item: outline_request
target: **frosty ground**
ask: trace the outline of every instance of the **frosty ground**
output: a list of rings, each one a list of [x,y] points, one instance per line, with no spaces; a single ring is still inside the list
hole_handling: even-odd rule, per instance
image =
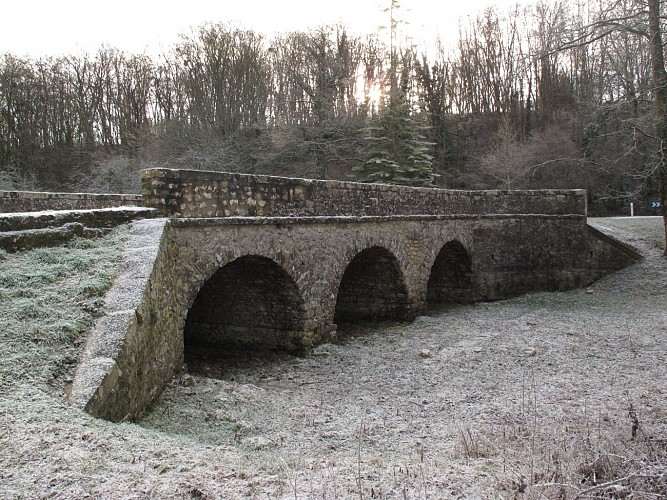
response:
[[[75,321],[65,335],[48,335],[28,322],[48,321],[44,312],[6,311],[16,284],[8,268],[27,265],[20,259],[39,258],[55,261],[73,249],[2,256],[0,266],[0,316],[3,320],[0,358],[0,498],[320,498],[586,498],[609,497],[658,498],[667,492],[667,259],[660,254],[664,244],[661,218],[592,219],[594,224],[636,248],[645,259],[582,290],[559,293],[536,293],[510,300],[452,307],[430,312],[409,324],[386,324],[347,330],[340,343],[322,345],[306,356],[237,353],[206,360],[190,359],[189,373],[176,378],[142,422],[114,424],[95,419],[66,405],[62,394],[96,305],[95,292],[107,283],[113,268],[97,277],[108,248],[121,245],[123,230],[80,250],[87,265],[74,263],[72,273],[59,276],[86,299],[49,303],[46,312],[74,308]],[[20,317],[8,324],[8,314]]]

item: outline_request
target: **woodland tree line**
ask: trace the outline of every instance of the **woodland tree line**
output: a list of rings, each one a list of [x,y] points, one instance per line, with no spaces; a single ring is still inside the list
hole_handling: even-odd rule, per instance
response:
[[[154,166],[207,169],[337,179],[379,180],[362,167],[383,147],[378,135],[394,122],[401,136],[418,148],[420,162],[432,171],[419,182],[451,188],[588,188],[591,212],[600,214],[625,211],[629,200],[648,212],[651,202],[660,201],[661,167],[660,119],[655,116],[656,89],[646,4],[657,0],[602,0],[594,2],[545,1],[503,13],[490,8],[461,28],[455,48],[414,46],[401,36],[400,21],[392,15],[390,43],[384,34],[357,36],[338,26],[271,37],[225,24],[209,24],[193,30],[162,55],[130,54],[105,46],[94,53],[35,59],[8,54],[0,55],[0,189],[133,192],[138,190],[138,169]]]

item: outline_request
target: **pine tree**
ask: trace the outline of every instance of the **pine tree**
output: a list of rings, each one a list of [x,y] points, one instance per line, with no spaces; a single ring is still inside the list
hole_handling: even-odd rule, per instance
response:
[[[378,115],[372,119],[367,129],[366,142],[366,151],[368,159],[361,165],[352,169],[358,179],[363,182],[372,182],[431,187],[435,176],[433,170],[432,157],[428,153],[429,145],[420,133],[423,127],[418,124],[413,115],[405,82],[407,76],[404,73],[400,87],[394,79],[391,84],[391,91],[382,99]]]
[[[402,51],[402,59],[399,66],[399,49],[396,44],[399,24],[403,22],[396,17],[401,7],[397,0],[390,0],[390,5],[385,11],[390,15],[390,35],[389,52],[388,91],[381,99],[377,116],[373,117],[366,129],[365,148],[367,160],[362,164],[352,169],[358,181],[432,187],[434,178],[433,159],[428,150],[430,145],[420,133],[425,127],[418,124],[412,111],[409,92],[411,78],[408,70],[415,55],[410,50]]]

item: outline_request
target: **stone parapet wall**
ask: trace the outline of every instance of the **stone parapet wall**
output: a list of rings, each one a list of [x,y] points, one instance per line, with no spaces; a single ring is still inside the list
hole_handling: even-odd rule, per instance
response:
[[[130,194],[106,194],[39,192],[21,191],[0,191],[0,213],[7,213],[30,212],[50,210],[83,210],[109,208],[125,206],[141,206],[142,199],[140,195]]]
[[[144,206],[156,208],[161,216],[202,217],[256,216],[366,216],[399,215],[509,214],[586,215],[585,190],[479,191],[467,191],[409,187],[389,185],[263,176],[233,173],[162,169],[142,170],[142,197]]]

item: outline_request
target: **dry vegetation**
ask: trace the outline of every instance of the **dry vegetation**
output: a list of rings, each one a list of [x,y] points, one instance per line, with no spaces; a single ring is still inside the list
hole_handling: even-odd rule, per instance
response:
[[[220,357],[216,363],[191,360],[190,373],[175,380],[143,422],[115,424],[97,420],[62,403],[63,373],[72,369],[72,354],[92,316],[100,283],[107,283],[120,234],[86,245],[0,256],[0,388],[0,498],[324,498],[634,498],[663,498],[667,493],[667,260],[660,256],[662,220],[658,218],[603,219],[595,222],[640,250],[646,260],[597,282],[587,290],[533,294],[507,301],[455,307],[430,313],[409,324],[391,324],[349,331],[341,344],[321,346],[305,358],[273,354]]]
[[[631,201],[639,214],[652,216],[667,174],[663,166],[667,101],[662,44],[667,28],[663,3],[658,0],[522,1],[508,9],[489,8],[461,21],[456,43],[426,45],[404,38],[410,30],[397,0],[380,0],[392,8],[380,15],[389,30],[377,33],[354,33],[341,25],[270,35],[215,20],[189,30],[158,54],[130,54],[104,45],[95,51],[41,58],[0,55],[0,188],[48,191],[140,192],[138,170],[158,166],[317,178],[370,180],[369,168],[358,168],[368,160],[380,168],[383,182],[410,182],[412,176],[391,176],[392,170],[406,168],[409,159],[419,157],[422,171],[431,156],[436,185],[455,189],[524,188],[587,188],[591,194],[589,209],[599,215],[627,213]],[[419,155],[397,153],[416,148]],[[395,133],[389,142],[380,131]]]

